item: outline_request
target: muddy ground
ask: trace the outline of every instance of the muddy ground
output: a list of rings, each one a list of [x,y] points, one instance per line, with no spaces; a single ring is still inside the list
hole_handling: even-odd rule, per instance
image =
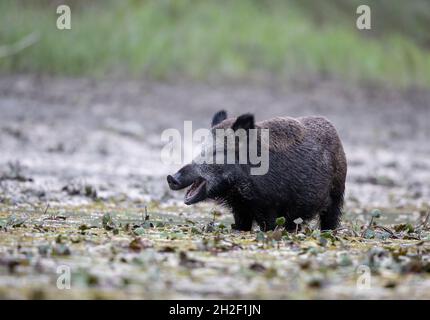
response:
[[[371,298],[430,298],[430,230],[426,218],[430,208],[430,90],[352,86],[337,81],[317,80],[305,83],[201,84],[193,83],[74,79],[28,76],[0,76],[0,298]],[[345,212],[342,228],[332,233],[320,233],[313,224],[300,227],[296,233],[286,234],[281,225],[276,233],[247,232],[231,232],[232,218],[228,211],[208,203],[187,207],[182,204],[183,193],[169,191],[165,182],[165,175],[178,169],[160,162],[161,132],[168,128],[182,129],[184,120],[193,120],[193,128],[208,127],[213,112],[225,108],[232,115],[254,111],[257,120],[278,116],[325,115],[335,124],[343,141],[348,161],[348,172]],[[63,288],[64,278],[58,278],[67,269],[71,275],[71,289]]]

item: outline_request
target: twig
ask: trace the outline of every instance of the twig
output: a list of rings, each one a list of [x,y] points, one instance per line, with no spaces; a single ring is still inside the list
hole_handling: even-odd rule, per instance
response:
[[[33,45],[37,42],[39,41],[40,36],[38,32],[33,32],[17,42],[13,44],[0,46],[0,58],[3,58],[14,55],[27,48]]]
[[[333,234],[337,234],[338,231],[346,229],[349,230],[349,228],[344,226],[342,226],[337,228],[333,230],[332,229]]]
[[[144,215],[142,212],[142,217],[143,223],[148,220],[149,220],[149,215],[147,211],[147,207],[145,204],[144,211]]]
[[[393,238],[397,239],[400,238],[396,235],[395,234],[393,231],[386,227],[378,225],[375,225],[374,228],[377,228],[382,230],[390,234]]]
[[[214,209],[212,212],[213,216],[212,222],[215,226],[216,218],[216,212]]]
[[[373,223],[374,217],[375,216],[371,216],[371,219],[368,225],[364,230],[361,235],[361,237],[364,237],[366,231],[370,229],[371,229]]]
[[[44,211],[43,215],[45,215],[47,212],[50,206],[50,204],[48,203]]]
[[[46,215],[50,206],[50,204],[48,203],[43,213],[43,216]],[[49,220],[50,220],[55,217],[51,216],[49,216],[44,218],[43,217],[42,221]]]
[[[424,220],[418,227],[419,228],[420,228],[424,229],[427,225],[430,219],[430,209],[427,213],[427,214]]]

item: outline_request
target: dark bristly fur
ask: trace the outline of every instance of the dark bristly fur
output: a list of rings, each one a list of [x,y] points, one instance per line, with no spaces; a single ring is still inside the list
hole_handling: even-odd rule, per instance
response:
[[[338,225],[341,217],[347,165],[343,147],[335,128],[326,118],[314,116],[297,118],[279,117],[255,123],[252,115],[246,114],[234,119],[226,119],[226,113],[222,111],[215,115],[212,122],[213,129],[224,128],[244,129],[255,128],[268,128],[270,133],[269,154],[269,171],[264,175],[250,175],[250,165],[242,164],[224,165],[192,164],[182,168],[177,174],[168,177],[169,185],[176,190],[187,186],[198,177],[205,179],[206,184],[203,198],[212,199],[231,207],[235,221],[234,228],[238,230],[250,231],[255,220],[262,230],[274,230],[276,218],[282,216],[286,217],[286,229],[295,230],[294,220],[300,217],[306,221],[319,216],[321,230],[335,229]]]

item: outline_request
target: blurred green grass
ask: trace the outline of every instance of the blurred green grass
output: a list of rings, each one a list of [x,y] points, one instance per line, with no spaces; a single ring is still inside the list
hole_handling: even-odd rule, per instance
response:
[[[4,73],[43,73],[47,74],[103,76],[118,73],[136,77],[146,77],[158,79],[180,76],[198,80],[214,77],[233,79],[244,79],[268,75],[276,78],[287,79],[311,75],[321,75],[337,77],[346,81],[363,81],[382,82],[402,86],[430,86],[430,54],[428,46],[430,42],[430,2],[423,0],[408,1],[396,0],[373,0],[371,4],[372,10],[372,31],[360,31],[355,28],[356,15],[355,10],[360,1],[352,0],[313,1],[307,0],[272,1],[254,0],[237,1],[147,0],[99,1],[68,1],[72,9],[72,30],[62,31],[56,29],[56,7],[59,1],[39,0],[35,2],[2,0],[0,4],[0,46],[13,44],[35,31],[41,36],[37,43],[17,53],[0,59],[0,70]]]

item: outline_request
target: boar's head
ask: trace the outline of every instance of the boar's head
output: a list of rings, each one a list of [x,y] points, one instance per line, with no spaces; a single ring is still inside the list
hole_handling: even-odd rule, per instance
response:
[[[207,163],[194,159],[191,163],[186,165],[173,175],[167,175],[167,181],[171,190],[180,190],[188,187],[185,196],[184,203],[190,205],[208,199],[212,199],[216,200],[224,198],[234,185],[240,183],[249,173],[246,163],[223,163],[219,164],[219,162],[214,160],[213,163]],[[215,129],[229,129],[233,134],[240,129],[246,134],[248,130],[254,128],[254,118],[252,114],[245,114],[235,119],[227,119],[227,115],[225,111],[219,111],[213,116],[212,123],[212,131],[211,148],[206,149],[206,153],[211,153],[212,159],[216,159],[218,153],[223,153],[226,161],[226,155],[227,142],[220,145],[215,136]],[[233,138],[235,149],[234,158],[238,158],[239,149],[237,140]]]

